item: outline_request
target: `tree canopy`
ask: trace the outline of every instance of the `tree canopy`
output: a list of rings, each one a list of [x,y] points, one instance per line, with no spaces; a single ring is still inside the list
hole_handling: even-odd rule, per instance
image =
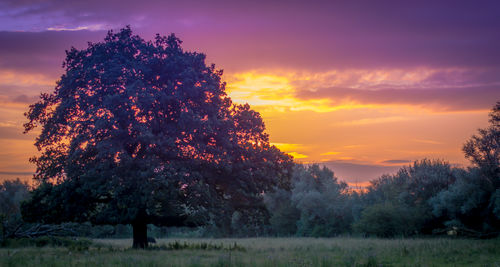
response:
[[[278,185],[286,185],[288,181],[287,169],[291,168],[291,158],[270,145],[262,118],[247,105],[235,105],[225,93],[225,83],[221,81],[222,71],[206,65],[204,54],[184,51],[176,35],[164,36],[157,35],[153,41],[147,41],[136,35],[128,27],[116,32],[110,31],[103,42],[89,43],[87,49],[70,48],[63,64],[65,71],[52,93],[41,95],[40,101],[32,105],[26,115],[25,133],[41,126],[41,132],[35,144],[41,154],[30,159],[37,166],[35,178],[41,185],[33,192],[32,200],[24,205],[24,216],[30,220],[40,220],[45,222],[78,221],[90,221],[96,223],[131,223],[134,229],[134,247],[147,247],[146,228],[147,223],[163,225],[194,225],[204,223],[210,214],[224,214],[261,203],[262,193]]]
[[[478,134],[474,135],[464,144],[463,149],[466,158],[468,158],[473,163],[480,168],[496,187],[500,187],[500,102],[498,102],[493,108],[489,115],[490,126],[483,129],[478,129]]]

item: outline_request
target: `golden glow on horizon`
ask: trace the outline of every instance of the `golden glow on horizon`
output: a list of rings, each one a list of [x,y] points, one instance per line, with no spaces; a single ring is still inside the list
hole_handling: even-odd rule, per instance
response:
[[[303,146],[298,144],[277,143],[276,143],[271,143],[271,145],[275,146],[282,151],[292,156],[296,159],[301,159],[308,158],[308,156],[304,154],[297,152],[303,149]]]
[[[308,156],[306,155],[295,152],[288,152],[290,153],[286,153],[292,156],[293,158],[297,159],[301,159],[308,158]]]
[[[336,96],[312,95],[308,97],[299,97],[299,93],[314,93],[321,89],[330,88],[348,89],[357,94],[361,94],[365,91],[377,91],[384,88],[389,88],[395,90],[400,90],[420,88],[439,88],[444,85],[435,84],[432,80],[433,75],[460,75],[468,70],[457,68],[445,69],[434,69],[418,68],[413,70],[391,69],[371,70],[367,69],[335,70],[320,72],[316,72],[273,70],[257,70],[230,74],[226,76],[228,93],[236,103],[248,103],[253,106],[259,106],[261,110],[266,109],[275,112],[301,111],[328,112],[353,109],[404,109],[416,112],[450,112],[438,105],[420,106],[409,103],[381,103],[361,101],[354,95],[340,95]],[[366,118],[345,122],[351,124],[367,124],[398,121],[407,119],[405,116],[396,116],[381,118],[375,120]],[[452,112],[462,112],[458,110]]]
[[[313,98],[300,98],[297,93],[304,90],[312,92],[321,88],[338,87],[373,90],[383,85],[389,85],[393,88],[403,90],[423,83],[438,71],[460,72],[459,69],[445,70],[420,69],[411,71],[395,70],[351,70],[319,72],[287,71],[283,70],[253,71],[225,74],[229,96],[237,103],[249,103],[253,109],[261,113],[272,143],[281,150],[293,156],[298,162],[309,163],[343,162],[357,164],[384,166],[407,165],[403,162],[429,157],[444,159],[453,163],[468,164],[461,150],[462,144],[480,127],[486,127],[488,110],[474,111],[459,110],[450,112],[417,105],[388,103],[384,104],[366,104],[356,99],[343,96],[324,96]],[[21,94],[22,90],[18,92],[0,92],[0,125],[1,131],[0,172],[33,172],[34,166],[28,163],[28,158],[38,153],[33,145],[35,136],[22,136],[22,123],[26,121],[22,114],[28,109],[28,103],[12,101],[16,96]],[[55,84],[54,80],[38,74],[27,74],[0,70],[0,86],[31,88],[27,96],[39,95],[40,90],[52,90]],[[339,177],[346,180],[350,177]]]
[[[387,104],[363,104],[355,99],[343,98],[334,99],[326,97],[313,99],[299,98],[296,94],[301,90],[309,90],[313,92],[319,88],[342,87],[357,89],[374,90],[381,85],[389,85],[393,88],[402,90],[419,86],[437,72],[459,72],[464,70],[458,69],[427,69],[421,68],[412,71],[396,70],[349,70],[312,73],[276,70],[243,72],[226,75],[228,94],[236,103],[248,103],[263,116],[271,141],[281,150],[293,156],[299,162],[307,163],[337,161],[383,166],[406,165],[405,161],[411,161],[425,157],[445,159],[453,163],[468,164],[461,151],[462,144],[477,128],[469,125],[477,125],[481,127],[487,124],[487,111],[462,111],[450,112],[417,105],[391,103]]]
[[[253,106],[264,106],[275,110],[279,112],[296,111],[311,110],[315,112],[330,112],[342,109],[349,109],[365,107],[374,107],[375,105],[360,104],[353,101],[345,101],[334,105],[329,99],[311,99],[307,100],[299,99],[295,96],[296,91],[292,84],[292,80],[293,74],[286,75],[270,74],[262,74],[255,72],[247,72],[245,73],[239,73],[229,76],[227,90],[233,101],[240,103],[248,103]],[[309,79],[307,76],[303,79]]]

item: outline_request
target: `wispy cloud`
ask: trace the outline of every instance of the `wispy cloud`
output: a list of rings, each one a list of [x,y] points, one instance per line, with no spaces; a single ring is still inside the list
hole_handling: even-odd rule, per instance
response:
[[[342,152],[330,151],[329,152],[321,153],[320,155],[324,156],[333,155],[337,155],[341,153]]]
[[[370,124],[391,123],[401,121],[406,121],[410,119],[411,118],[400,116],[393,116],[389,117],[368,118],[366,118],[357,120],[341,122],[339,123],[334,123],[334,125],[351,126],[370,125]]]
[[[309,157],[309,156],[303,153],[299,153],[304,149],[304,146],[301,144],[280,143],[271,143],[271,145],[273,145],[280,149],[282,151],[292,156],[296,159],[304,159]]]
[[[413,69],[361,70],[357,69],[349,70],[333,70],[325,72],[286,72],[271,70],[252,71],[227,75],[230,96],[237,102],[247,102],[255,106],[264,106],[271,107],[280,112],[308,110],[318,112],[331,112],[348,109],[379,109],[385,106],[399,106],[440,112],[449,111],[486,110],[490,108],[493,99],[500,99],[500,78],[493,78],[493,73],[489,73],[486,79],[483,73],[474,70],[460,69],[444,69],[419,68]],[[409,119],[403,116],[386,116],[377,118],[366,118],[343,123],[351,125],[360,125],[400,121]]]
[[[0,69],[0,85],[19,86],[32,86],[36,85],[43,86],[55,86],[55,79],[41,73],[24,73],[19,71],[5,70]]]
[[[47,28],[48,31],[79,31],[83,30],[96,31],[108,30],[112,27],[110,25],[102,24],[104,23],[100,23],[98,24],[93,24],[89,25],[72,27],[70,26],[58,25],[50,27]]]
[[[307,155],[296,152],[288,152],[287,154],[291,155],[293,158],[297,159],[301,159],[308,158],[308,156]]]
[[[383,174],[394,173],[401,167],[397,166],[389,166],[373,164],[368,164],[355,162],[343,161],[329,161],[327,162],[320,163],[330,168],[334,171],[335,175],[341,179],[350,183],[362,183],[377,178]]]
[[[397,164],[399,165],[408,163],[412,162],[408,160],[392,159],[390,160],[385,160],[380,163],[385,164]]]
[[[443,143],[438,141],[425,139],[413,139],[412,141],[419,143],[429,144],[436,145],[441,145],[445,143]]]
[[[12,172],[4,171],[0,171],[0,175],[5,175],[14,176],[19,175],[21,176],[32,175],[35,173],[31,172]]]
[[[271,145],[273,145],[280,149],[280,150],[287,151],[296,150],[301,148],[304,146],[301,144],[283,143],[278,143],[272,142]]]
[[[346,145],[342,147],[348,149],[361,148],[366,146],[364,145]]]

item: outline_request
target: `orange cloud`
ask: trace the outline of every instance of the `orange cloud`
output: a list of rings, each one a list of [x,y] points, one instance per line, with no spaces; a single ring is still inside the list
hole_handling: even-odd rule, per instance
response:
[[[297,159],[301,159],[308,158],[308,156],[307,155],[295,152],[288,152],[290,153],[286,153],[292,156],[293,158]]]
[[[0,85],[29,86],[37,85],[50,86],[55,86],[55,80],[46,76],[42,74],[30,74],[11,71],[5,70],[0,70]]]
[[[297,92],[294,84],[295,74],[291,73],[286,74],[264,73],[253,71],[240,73],[227,76],[227,89],[230,96],[235,102],[242,103],[248,103],[253,106],[257,106],[281,112],[310,110],[317,112],[330,112],[341,109],[350,109],[358,107],[369,107],[373,105],[360,104],[350,101],[346,101],[334,104],[330,99],[312,99],[308,100],[300,99],[295,96]],[[302,79],[312,79],[307,76]]]
[[[299,144],[279,143],[271,143],[271,145],[273,145],[280,149],[282,151],[292,156],[296,159],[301,159],[308,158],[308,155],[297,152],[303,149],[303,145]]]
[[[468,80],[471,70],[456,68],[418,68],[414,69],[358,69],[336,70],[321,72],[310,72],[267,70],[242,72],[231,74],[227,76],[229,95],[237,102],[247,102],[254,106],[264,106],[268,109],[272,108],[281,112],[310,110],[316,112],[331,112],[344,109],[357,109],[361,108],[378,109],[387,107],[423,110],[427,112],[434,112],[470,110],[487,110],[493,99],[500,98],[497,84],[478,83],[473,79]],[[361,120],[355,123],[376,123],[404,119],[399,116],[375,120]]]
[[[437,145],[441,145],[444,143],[432,140],[418,139],[413,139],[412,141],[420,143],[429,144]]]
[[[332,161],[344,162],[346,164],[335,164],[334,168],[347,168],[347,163],[379,166],[378,170],[393,170],[402,164],[400,158],[410,162],[424,157],[449,159],[452,163],[467,164],[460,149],[463,142],[478,128],[487,124],[487,110],[459,110],[451,112],[444,112],[439,108],[416,102],[400,93],[418,86],[436,85],[435,76],[450,72],[459,72],[463,70],[429,69],[421,68],[413,70],[392,69],[388,70],[335,70],[324,72],[308,72],[288,70],[253,71],[229,74],[227,78],[229,94],[235,102],[251,104],[253,108],[262,114],[271,140],[281,150],[295,157],[298,162],[309,163],[317,162],[328,164]],[[338,86],[357,91],[352,95],[347,90],[338,96],[321,93],[322,88]],[[378,96],[382,87],[391,84],[392,92],[399,98],[392,102],[391,95],[385,92]],[[356,178],[354,168],[348,172],[333,170],[349,179]],[[300,92],[308,91],[315,97],[301,97]],[[454,101],[439,98],[444,107]],[[428,145],[439,145],[439,150]],[[362,174],[362,179],[366,179],[366,174]]]
[[[331,151],[329,152],[321,153],[320,155],[324,156],[331,155],[337,155],[341,153],[342,152]]]

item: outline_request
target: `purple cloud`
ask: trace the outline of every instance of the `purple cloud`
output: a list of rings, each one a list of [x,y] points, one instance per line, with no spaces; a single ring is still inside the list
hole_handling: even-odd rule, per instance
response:
[[[57,78],[62,72],[62,63],[65,57],[65,50],[69,49],[73,46],[80,48],[85,47],[88,41],[98,41],[104,38],[106,32],[92,32],[88,31],[68,32],[5,32],[0,32],[0,69],[17,71],[25,73],[40,73]]]
[[[500,18],[496,12],[500,7],[500,2],[469,3],[424,1],[410,3],[398,1],[335,2],[323,1],[312,3],[297,1],[250,1],[246,2],[222,1],[209,2],[201,1],[151,2],[95,0],[81,2],[77,1],[6,0],[0,3],[0,50],[0,69],[29,73],[40,73],[56,80],[62,72],[61,64],[65,56],[64,51],[72,46],[83,48],[88,41],[102,41],[106,31],[94,30],[109,27],[118,28],[130,23],[135,32],[150,40],[155,33],[168,34],[174,31],[182,38],[186,49],[206,52],[209,61],[230,72],[272,68],[312,71],[321,71],[349,69],[381,69],[452,68],[466,69],[468,72],[437,72],[424,81],[423,87],[399,89],[389,85],[380,84],[367,90],[343,88],[318,88],[313,92],[302,86],[296,96],[301,98],[349,99],[365,103],[391,103],[429,105],[447,110],[488,108],[499,98],[500,66],[500,34]],[[47,29],[80,29],[87,28],[92,30],[62,31],[48,31]],[[33,95],[27,90],[15,93]]]
[[[386,166],[370,164],[364,164],[351,162],[341,161],[331,161],[327,162],[324,162],[321,164],[333,170],[336,177],[339,177],[340,179],[350,183],[370,181],[379,177],[383,174],[388,174],[395,173],[402,166]]]
[[[420,1],[411,3],[399,1],[358,1],[352,2],[318,1],[313,3],[302,1],[174,1],[80,1],[11,1],[1,3],[0,29],[7,31],[42,31],[49,28],[116,28],[129,24],[147,39],[157,32],[164,34],[175,32],[185,41],[187,47],[204,51],[220,65],[231,70],[270,67],[286,67],[308,69],[351,68],[405,68],[419,66],[448,67],[452,66],[481,67],[500,67],[499,15],[500,1],[468,2],[444,1]]]

